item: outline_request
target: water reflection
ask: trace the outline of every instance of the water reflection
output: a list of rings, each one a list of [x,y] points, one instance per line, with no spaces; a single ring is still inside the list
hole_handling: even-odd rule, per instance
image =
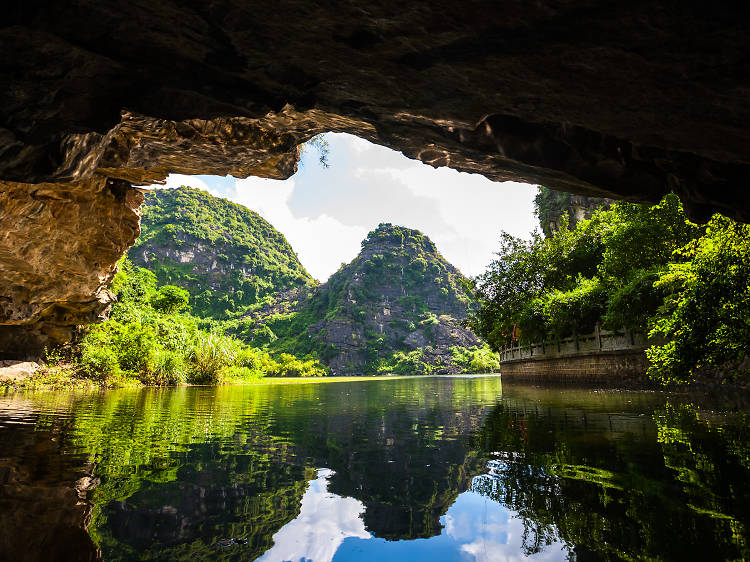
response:
[[[258,559],[264,562],[273,562],[281,560],[312,560],[318,562],[330,562],[343,541],[348,538],[371,539],[371,534],[366,530],[361,517],[366,507],[356,499],[342,497],[328,492],[329,478],[335,473],[328,469],[321,469],[310,483],[301,500],[299,515],[292,521],[280,529],[273,537],[274,546]]]
[[[746,533],[750,519],[750,434],[747,404],[647,393],[502,386],[496,377],[467,379],[437,378],[272,386],[123,391],[94,394],[28,394],[0,397],[0,551],[11,559],[200,560],[407,560],[622,559],[740,559],[750,557]]]
[[[301,500],[299,515],[273,536],[274,546],[257,560],[264,562],[292,561],[339,562],[354,560],[373,560],[410,561],[423,559],[429,555],[433,561],[468,561],[485,562],[503,560],[520,560],[536,554],[535,560],[563,560],[568,558],[569,548],[554,532],[544,537],[543,544],[538,532],[529,543],[529,529],[518,514],[508,509],[495,498],[500,481],[495,476],[499,465],[491,462],[488,474],[474,478],[470,491],[460,494],[441,519],[442,532],[433,538],[391,541],[376,537],[365,529],[363,518],[366,506],[356,499],[339,496],[328,491],[329,480],[335,473],[327,468],[319,470],[315,479],[310,482]]]
[[[526,547],[527,530],[522,519],[518,515],[501,504],[475,491],[468,491],[459,495],[442,519],[444,527],[439,535],[429,539],[390,541],[380,538],[369,537],[367,541],[360,538],[350,538],[344,541],[333,558],[335,562],[367,560],[413,561],[417,560],[479,562],[522,560],[534,555],[534,560],[565,560],[569,558],[569,548],[561,539],[548,540],[533,551]]]

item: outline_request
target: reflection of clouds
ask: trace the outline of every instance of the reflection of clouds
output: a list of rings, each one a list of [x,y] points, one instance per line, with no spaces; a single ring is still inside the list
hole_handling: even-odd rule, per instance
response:
[[[530,560],[540,561],[567,560],[569,556],[568,546],[558,540],[555,529],[548,529],[552,533],[544,536],[539,546],[539,552],[526,552],[524,541],[524,524],[517,514],[500,503],[473,491],[468,491],[459,495],[442,520],[445,527],[440,535],[426,539],[391,541],[373,537],[366,541],[348,537],[337,550],[334,562],[386,560],[392,562],[427,560],[434,562],[476,562]],[[526,538],[533,541],[535,537],[532,530]]]
[[[492,561],[509,561],[526,559],[523,542],[524,528],[522,520],[514,513],[495,501],[474,492],[467,492],[459,496],[446,515],[446,526],[445,533],[457,543],[461,552],[469,555],[469,559],[479,562]],[[567,559],[567,550],[564,544],[559,542],[553,542],[531,557],[535,560],[554,560]]]
[[[315,480],[310,481],[307,489],[301,500],[301,507],[299,516],[280,529],[273,537],[274,545],[259,559],[266,562],[283,561],[299,561],[330,562],[344,539],[348,537],[363,539],[370,539],[371,535],[366,531],[361,516],[365,509],[364,505],[356,499],[339,496],[328,492],[328,478],[335,473],[327,469],[320,469]]]

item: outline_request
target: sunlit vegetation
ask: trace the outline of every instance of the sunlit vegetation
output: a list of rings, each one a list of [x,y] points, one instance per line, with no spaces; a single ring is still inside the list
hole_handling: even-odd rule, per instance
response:
[[[223,382],[256,380],[264,376],[317,376],[326,374],[325,368],[313,360],[302,360],[284,353],[273,359],[267,352],[249,346],[238,339],[217,331],[208,331],[199,327],[201,320],[192,315],[188,309],[189,294],[183,289],[168,285],[158,286],[156,276],[148,270],[134,266],[124,257],[111,288],[118,298],[108,321],[83,328],[76,341],[68,350],[71,362],[69,366],[80,377],[97,381],[107,385],[127,384],[130,380],[151,385],[172,385],[181,383],[218,384]],[[61,363],[60,356],[49,363]]]
[[[283,235],[256,213],[242,206],[197,189],[183,186],[179,188],[156,190],[147,194],[142,219],[142,233],[128,254],[133,262],[154,272],[159,283],[179,286],[189,291],[191,307],[196,315],[220,318],[239,316],[271,298],[273,294],[286,289],[314,284]]]
[[[652,365],[648,374],[662,382],[691,381],[698,373],[721,368],[720,377],[750,375],[747,359],[750,342],[750,228],[717,215],[705,227],[688,221],[677,195],[667,195],[658,205],[650,206],[620,202],[607,209],[601,209],[571,230],[563,220],[558,231],[546,238],[537,234],[528,242],[503,233],[498,257],[478,279],[477,290],[482,305],[474,320],[474,328],[496,350],[509,343],[514,324],[519,326],[522,341],[531,342],[591,332],[598,323],[611,330],[625,328],[646,333],[654,339],[647,353]]]

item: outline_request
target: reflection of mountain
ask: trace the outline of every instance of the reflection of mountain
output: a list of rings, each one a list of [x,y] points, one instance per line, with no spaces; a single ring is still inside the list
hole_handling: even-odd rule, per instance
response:
[[[53,407],[68,413],[61,416],[37,415],[37,431],[5,424],[0,400],[0,450],[14,452],[0,463],[0,477],[10,474],[11,484],[22,480],[38,504],[15,501],[12,515],[3,510],[0,540],[17,548],[3,533],[25,520],[36,533],[45,526],[64,536],[64,528],[81,531],[94,503],[90,532],[106,559],[249,559],[267,552],[267,558],[312,554],[335,561],[358,559],[429,559],[440,549],[476,559],[533,555],[537,558],[558,558],[570,551],[579,559],[659,558],[664,559],[750,559],[746,540],[750,516],[750,424],[743,414],[704,410],[657,393],[614,393],[505,386],[502,398],[498,379],[433,378],[360,382],[109,393],[95,396],[59,398]],[[77,507],[72,484],[82,476],[81,467],[88,467],[102,483]],[[215,546],[219,540],[246,537],[249,543]],[[96,556],[94,546],[79,537],[70,539]],[[1,486],[5,502],[14,486]],[[64,526],[56,528],[55,507]],[[51,408],[40,398],[39,410]],[[68,489],[58,497],[51,490]]]
[[[402,396],[393,397],[393,385],[386,382],[350,385],[334,413],[325,413],[313,421],[292,415],[287,418],[280,411],[277,423],[270,431],[290,435],[300,456],[309,458],[314,465],[330,467],[335,473],[330,480],[330,492],[357,499],[367,507],[363,515],[366,528],[376,536],[391,540],[425,538],[439,534],[442,526],[440,520],[459,493],[468,488],[472,477],[482,471],[485,462],[471,451],[471,436],[479,429],[486,414],[487,404],[478,404],[462,397],[467,385],[448,378],[434,380],[426,387],[425,381],[403,381],[400,388]],[[331,385],[321,389],[321,399],[327,403],[337,402],[341,387]],[[478,397],[482,394],[479,381],[473,385]]]

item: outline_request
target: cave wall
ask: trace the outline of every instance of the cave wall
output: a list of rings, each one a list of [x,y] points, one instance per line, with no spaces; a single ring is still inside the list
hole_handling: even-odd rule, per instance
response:
[[[654,202],[670,190],[679,193],[692,217],[703,220],[716,210],[744,221],[750,220],[750,197],[744,183],[750,169],[750,25],[739,14],[742,3],[705,4],[661,0],[621,3],[597,0],[466,2],[347,2],[326,4],[286,0],[264,4],[235,1],[44,2],[32,0],[6,8],[0,29],[0,241],[0,354],[16,354],[65,339],[73,326],[106,314],[114,263],[138,234],[139,191],[130,186],[160,181],[170,172],[286,178],[295,172],[299,143],[324,130],[350,132],[431,164],[482,174],[495,181],[522,180],[585,195]]]

